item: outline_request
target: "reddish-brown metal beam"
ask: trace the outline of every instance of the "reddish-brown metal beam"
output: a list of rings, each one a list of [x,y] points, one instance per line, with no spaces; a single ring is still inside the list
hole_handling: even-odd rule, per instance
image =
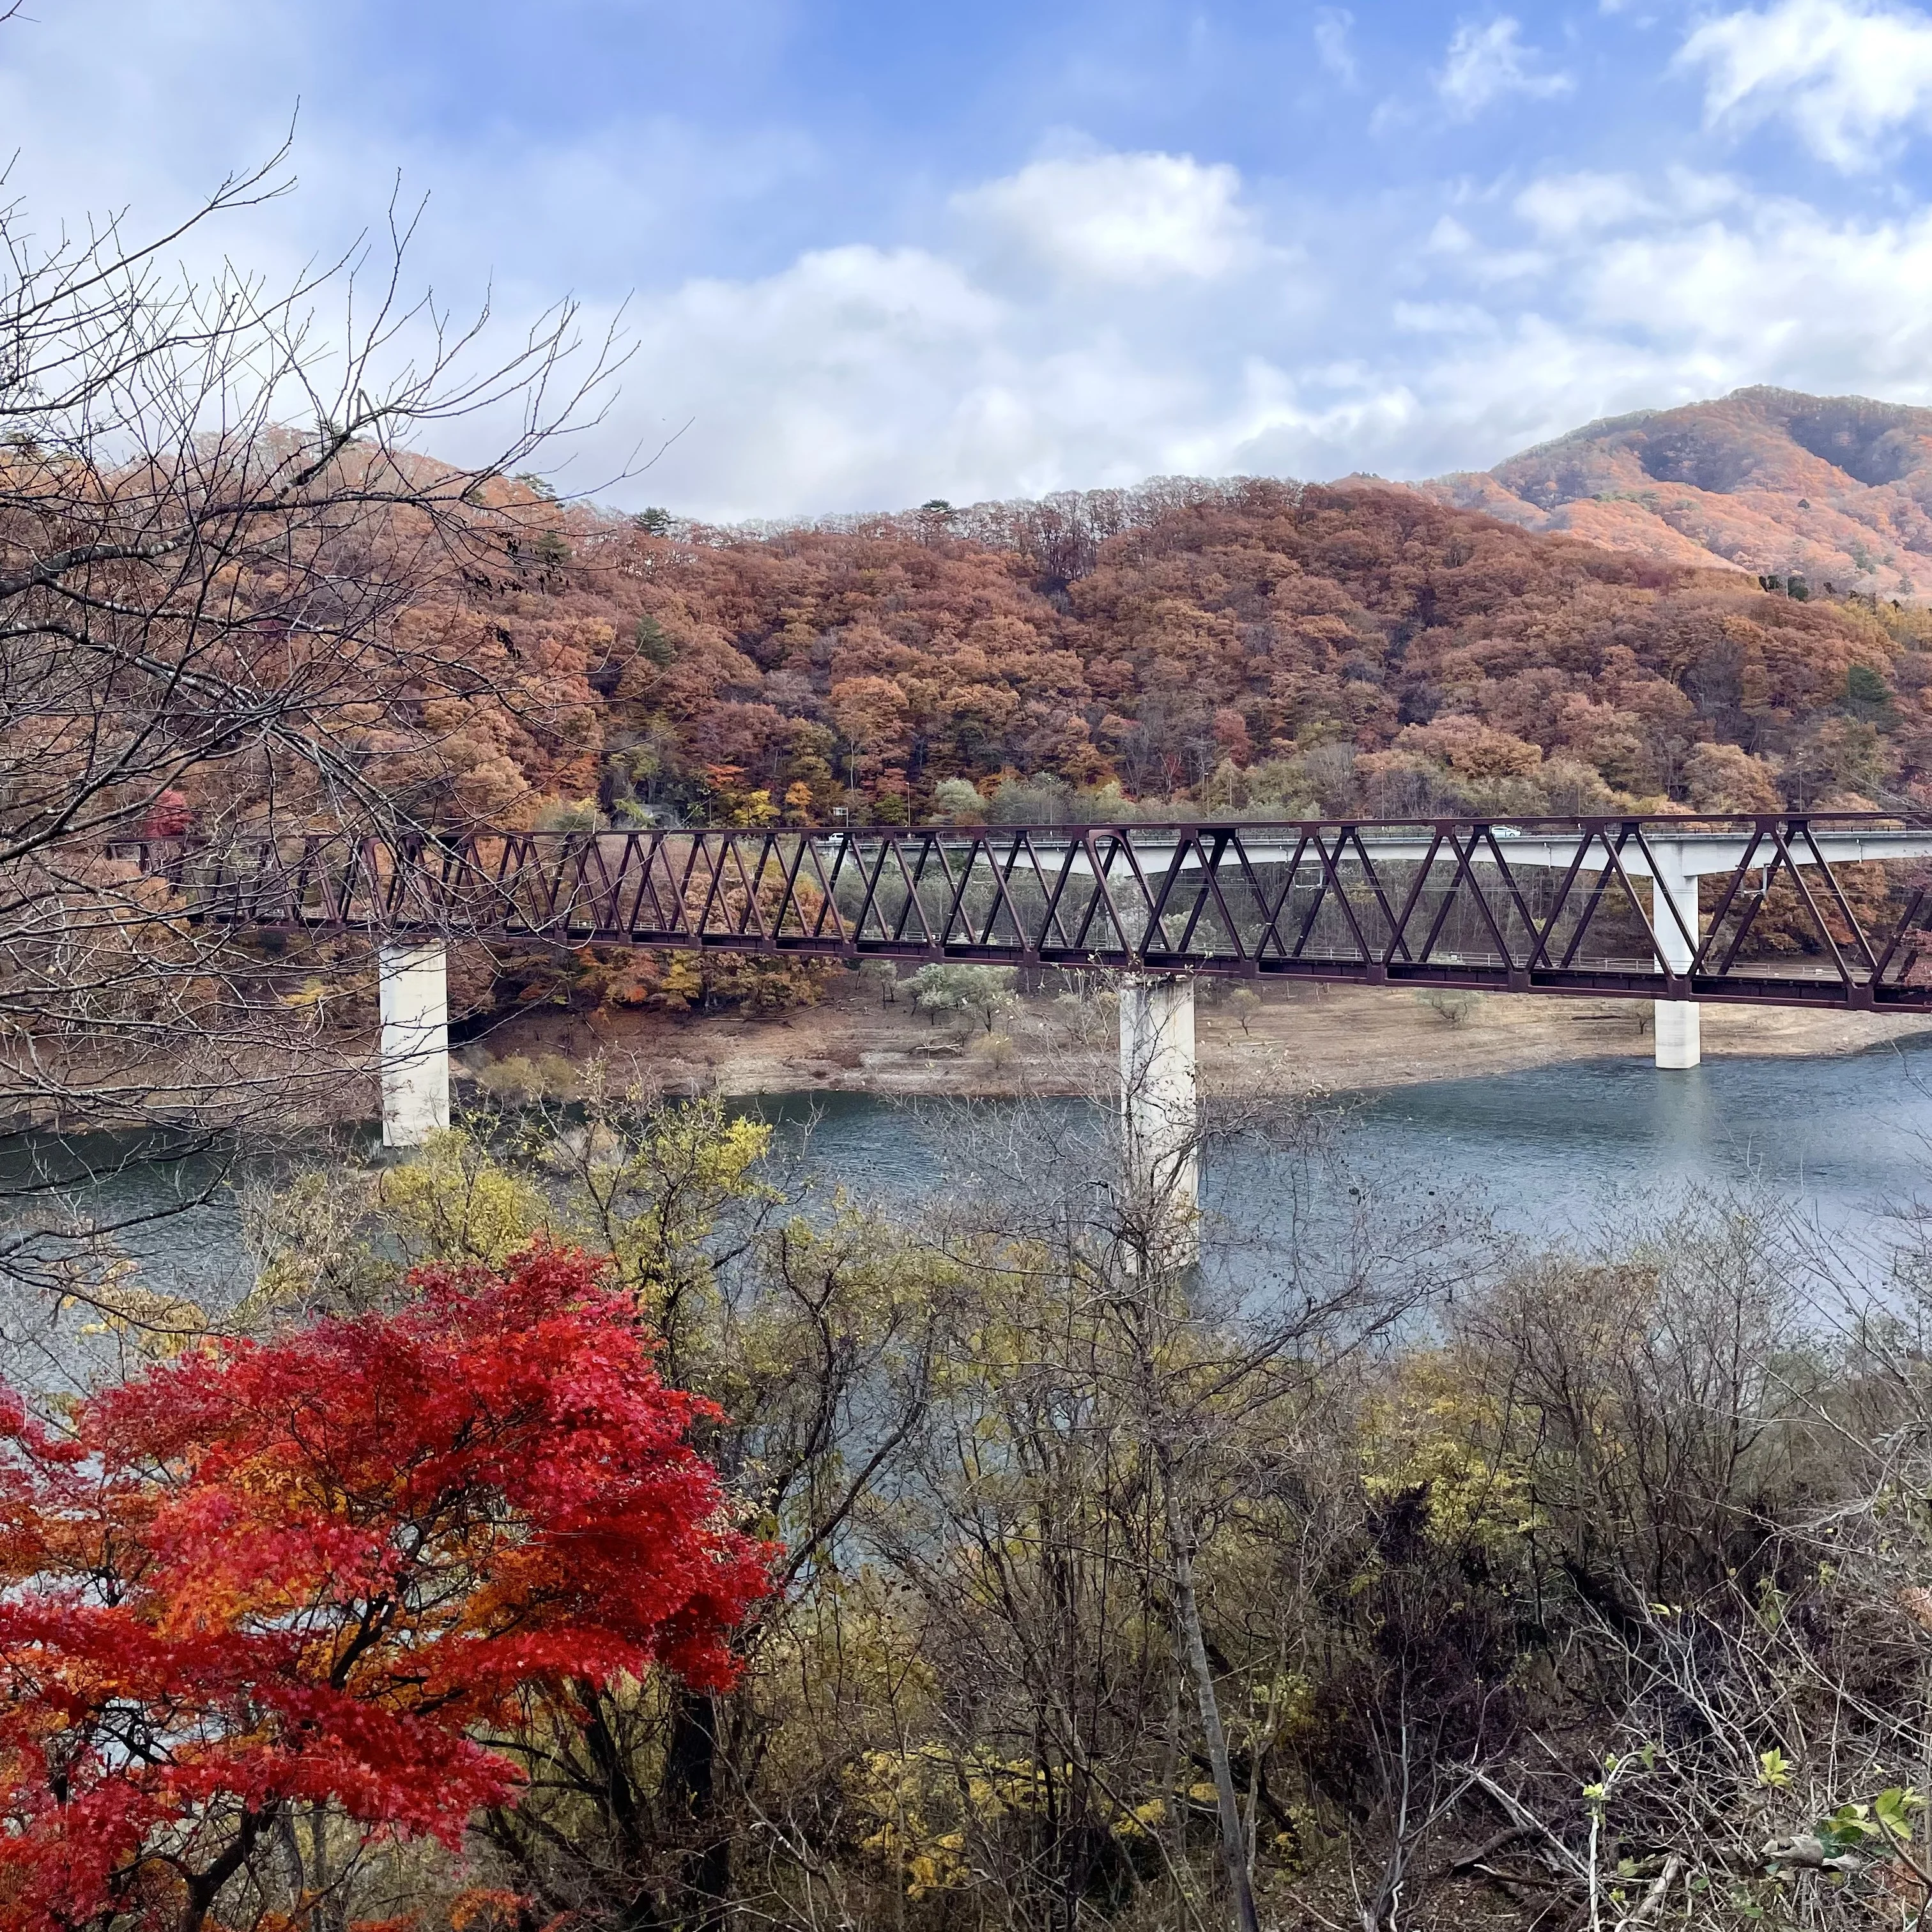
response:
[[[344,932],[848,958],[938,959],[1570,995],[1931,1012],[1932,820],[1871,814],[1005,827],[669,830],[548,834],[489,830],[388,839],[325,836],[236,838],[219,848],[162,841],[114,846],[111,853],[170,885],[170,915],[248,932]],[[1685,935],[1688,970],[1670,970],[1652,932],[1652,881],[1666,850],[1672,864],[1713,880],[1705,930]]]

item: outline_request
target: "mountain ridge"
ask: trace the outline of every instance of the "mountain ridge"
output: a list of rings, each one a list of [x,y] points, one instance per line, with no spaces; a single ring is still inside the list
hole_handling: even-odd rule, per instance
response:
[[[1798,576],[1810,585],[1845,592],[1918,600],[1932,589],[1932,408],[1754,385],[1707,401],[1603,418],[1515,454],[1489,470],[1462,472],[1400,485],[1453,508],[1478,511],[1533,531],[1558,532],[1674,565],[1720,568],[1759,578]]]

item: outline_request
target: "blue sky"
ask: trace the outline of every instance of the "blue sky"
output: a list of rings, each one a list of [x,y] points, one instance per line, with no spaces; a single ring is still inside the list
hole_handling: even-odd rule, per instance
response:
[[[0,121],[20,149],[10,180],[43,230],[124,207],[137,226],[166,220],[230,170],[270,152],[296,108],[298,192],[199,242],[274,277],[342,246],[385,209],[394,179],[429,201],[413,272],[459,306],[490,289],[506,334],[568,292],[595,326],[621,309],[634,352],[604,424],[580,443],[564,480],[587,487],[679,431],[656,466],[604,494],[714,519],[776,517],[1124,483],[1171,472],[1418,476],[1489,463],[1596,416],[1712,395],[1753,381],[1932,402],[1932,13],[1901,0],[1603,0],[1503,8],[1264,0],[912,6],[836,0],[34,0],[31,17],[0,27]]]

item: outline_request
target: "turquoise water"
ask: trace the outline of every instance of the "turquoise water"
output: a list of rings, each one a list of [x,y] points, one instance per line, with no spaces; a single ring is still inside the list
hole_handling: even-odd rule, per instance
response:
[[[1720,1059],[1688,1072],[1665,1072],[1630,1059],[1578,1063],[1340,1096],[1334,1106],[1334,1146],[1358,1183],[1388,1198],[1418,1192],[1482,1204],[1502,1226],[1532,1235],[1583,1232],[1603,1216],[1690,1187],[1750,1188],[1832,1224],[1867,1222],[1888,1208],[1932,1198],[1932,1048],[1909,1046],[1831,1059]],[[772,1118],[813,1168],[884,1203],[915,1201],[946,1186],[944,1150],[958,1108],[944,1102],[895,1105],[862,1095],[777,1095],[746,1107]],[[1240,1144],[1210,1150],[1203,1184],[1205,1202],[1231,1210],[1248,1202],[1264,1157]],[[1036,1103],[1052,1132],[1075,1135],[1094,1114],[1084,1101]],[[978,1103],[974,1112],[996,1116],[1002,1103]]]
[[[1911,1047],[1828,1059],[1725,1059],[1667,1075],[1631,1060],[1585,1062],[1342,1096],[1328,1108],[1326,1140],[1346,1185],[1402,1218],[1434,1202],[1481,1209],[1500,1227],[1526,1239],[1585,1233],[1600,1220],[1655,1209],[1687,1186],[1750,1187],[1833,1228],[1882,1228],[1887,1210],[1932,1200],[1932,1048]],[[919,1203],[980,1181],[1032,1188],[1076,1165],[1105,1167],[1105,1118],[1085,1102],[896,1103],[868,1096],[823,1094],[772,1096],[738,1105],[775,1120],[782,1156],[814,1178],[887,1207]],[[155,1281],[208,1292],[238,1282],[245,1270],[231,1172],[206,1160],[165,1170],[119,1164],[122,1151],[104,1140],[85,1150],[98,1178],[76,1175],[66,1195],[104,1220],[154,1216],[121,1238]],[[1226,1224],[1262,1230],[1291,1210],[1278,1156],[1249,1141],[1209,1148],[1203,1198]]]

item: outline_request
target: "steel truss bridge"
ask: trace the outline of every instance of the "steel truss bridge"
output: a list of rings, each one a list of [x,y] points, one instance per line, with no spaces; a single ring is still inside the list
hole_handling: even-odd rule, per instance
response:
[[[112,847],[110,855],[166,883],[175,916],[263,934],[364,931],[391,943],[474,939],[851,958],[947,961],[1152,974],[1192,973],[1509,992],[1932,1011],[1932,820],[1822,812],[1803,815],[972,827],[730,830],[242,838],[218,848],[160,842]]]

